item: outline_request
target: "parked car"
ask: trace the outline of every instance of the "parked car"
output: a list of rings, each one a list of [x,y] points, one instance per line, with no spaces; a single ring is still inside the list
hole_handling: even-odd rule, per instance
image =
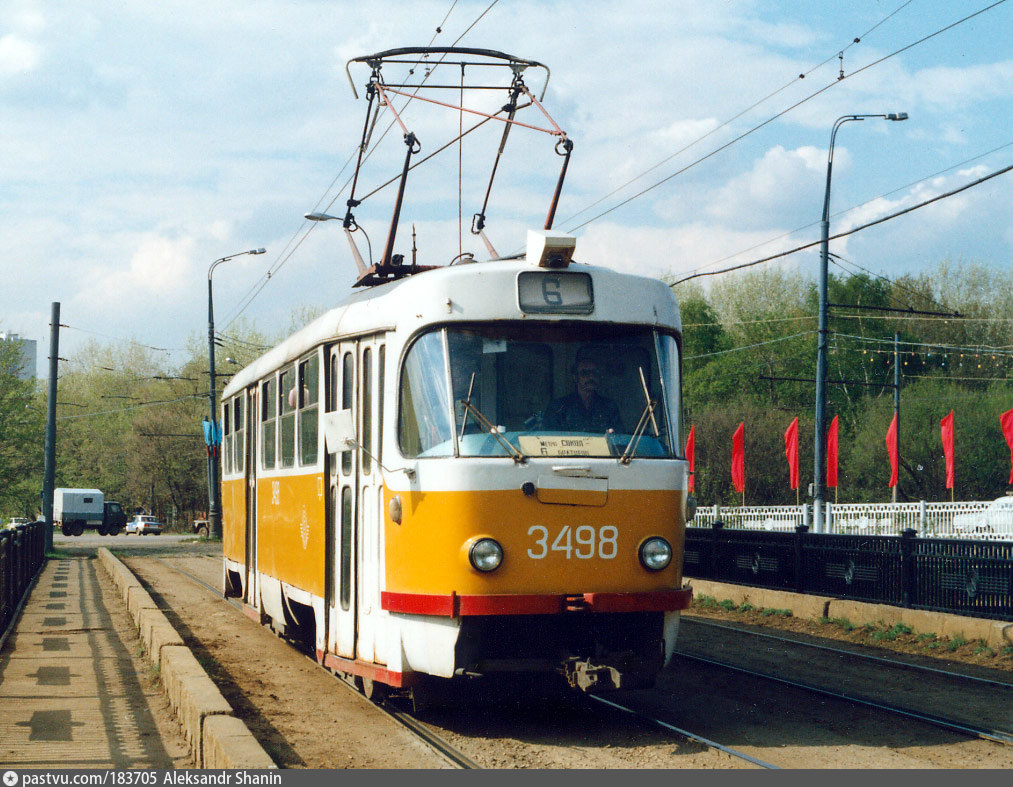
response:
[[[1013,538],[1013,496],[1004,496],[990,502],[983,511],[954,516],[954,529],[958,534],[976,537],[996,535],[1001,538]]]
[[[146,535],[149,534],[160,535],[164,526],[152,515],[137,514],[126,526],[126,534]]]
[[[209,521],[206,519],[195,519],[192,524],[192,531],[193,533],[202,537],[206,537],[210,534]]]
[[[13,528],[23,524],[30,524],[30,519],[23,517],[12,517],[6,527]]]

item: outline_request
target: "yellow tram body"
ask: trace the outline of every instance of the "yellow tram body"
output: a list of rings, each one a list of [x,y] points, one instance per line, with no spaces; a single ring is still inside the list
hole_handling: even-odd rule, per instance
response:
[[[426,676],[448,678],[502,672],[556,671],[583,689],[646,684],[672,654],[680,610],[689,605],[690,591],[682,586],[682,557],[687,506],[687,465],[680,446],[679,311],[669,288],[659,281],[581,264],[547,270],[523,259],[457,265],[422,273],[358,292],[234,376],[223,394],[223,534],[225,592],[242,598],[251,615],[312,647],[322,664],[393,686],[408,686]]]

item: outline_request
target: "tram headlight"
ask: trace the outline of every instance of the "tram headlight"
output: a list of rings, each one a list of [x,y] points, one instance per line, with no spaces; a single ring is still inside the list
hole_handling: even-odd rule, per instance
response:
[[[659,537],[652,537],[645,540],[641,545],[639,551],[639,558],[644,567],[652,571],[660,571],[669,565],[673,556],[672,547],[666,539]]]
[[[501,565],[503,558],[503,548],[496,540],[489,538],[482,538],[477,540],[471,545],[468,555],[471,565],[477,570],[483,572],[490,572],[496,569]]]

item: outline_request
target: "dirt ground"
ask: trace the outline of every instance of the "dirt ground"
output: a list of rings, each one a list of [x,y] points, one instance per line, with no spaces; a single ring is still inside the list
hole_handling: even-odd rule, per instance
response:
[[[221,557],[192,555],[184,548],[171,555],[124,557],[167,612],[168,616],[258,739],[283,768],[440,768],[444,762],[353,692],[269,632],[169,568],[173,564],[213,585],[220,584]],[[666,721],[786,768],[1013,768],[1013,748],[962,736],[832,700],[815,700],[807,693],[735,676],[677,659],[652,691],[628,692],[619,700],[650,710]],[[491,768],[679,768],[722,769],[754,767],[598,706],[579,696],[539,698],[518,693],[493,699],[475,694],[420,716],[481,766]],[[787,664],[800,675],[846,676],[846,681],[875,695],[884,683],[883,669],[862,665],[845,674],[838,659],[762,644],[753,655],[759,670],[766,660]],[[752,611],[692,609],[679,646],[742,653],[741,634],[694,630],[689,618],[698,615],[753,625]],[[980,697],[944,681],[921,688],[918,679],[889,678],[900,694],[926,692],[936,698],[937,707],[965,706],[971,715],[994,711],[995,697],[986,692]],[[755,617],[803,636],[829,636],[837,632],[858,647],[870,647],[840,625],[812,623],[757,612]],[[1009,672],[1009,656],[997,653],[985,666],[977,664],[983,653],[965,655],[945,643],[917,657],[934,658],[937,650],[967,658],[969,669]],[[899,635],[889,645],[917,648]]]

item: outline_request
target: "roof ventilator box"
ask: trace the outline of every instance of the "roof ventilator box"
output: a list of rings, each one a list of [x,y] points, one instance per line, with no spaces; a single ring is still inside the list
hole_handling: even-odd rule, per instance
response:
[[[566,268],[572,260],[576,242],[575,236],[567,234],[535,230],[529,230],[527,234],[527,247],[526,258],[529,264],[535,264],[540,267],[547,268]]]

